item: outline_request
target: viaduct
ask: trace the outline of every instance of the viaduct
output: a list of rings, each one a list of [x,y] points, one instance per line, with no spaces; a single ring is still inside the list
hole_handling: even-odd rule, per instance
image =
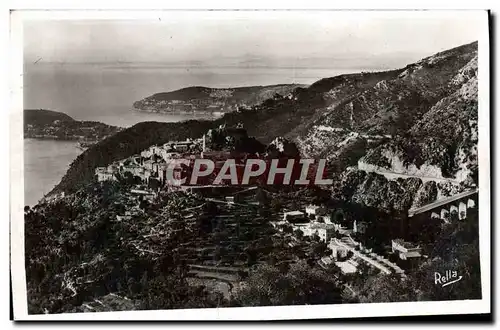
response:
[[[456,195],[430,203],[421,207],[408,210],[408,217],[410,218],[415,216],[433,218],[439,218],[446,222],[448,219],[447,215],[457,211],[460,220],[466,217],[468,209],[477,208],[479,188],[477,189],[466,191]]]

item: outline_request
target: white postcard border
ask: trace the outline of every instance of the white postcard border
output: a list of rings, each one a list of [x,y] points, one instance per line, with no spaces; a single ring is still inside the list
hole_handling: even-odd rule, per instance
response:
[[[156,18],[160,15],[168,15],[169,12],[154,12],[146,11],[134,12],[76,11],[67,12],[39,11],[23,12],[15,10],[11,16],[10,78],[11,86],[10,130],[11,220],[11,262],[13,293],[14,315],[16,320],[193,320],[265,320],[368,317],[373,316],[399,316],[474,313],[488,313],[491,309],[491,281],[490,277],[491,243],[490,237],[491,221],[490,181],[489,64],[489,41],[487,15],[486,11],[466,12],[482,18],[481,33],[479,37],[479,136],[478,151],[480,168],[479,172],[480,192],[479,206],[480,222],[480,251],[482,290],[483,299],[479,300],[358,304],[321,305],[311,306],[249,307],[232,308],[138,311],[87,313],[73,313],[42,315],[28,315],[24,261],[24,244],[23,205],[24,198],[22,140],[22,95],[22,72],[23,62],[22,19],[30,18],[34,19],[53,18],[65,19],[100,18],[104,19],[119,18],[125,19]],[[442,11],[412,12],[404,12],[390,11],[386,15],[421,15],[425,13],[431,15],[443,15],[448,13]],[[356,15],[374,13],[378,16],[381,12],[357,12]],[[465,11],[449,13],[455,15],[465,15]],[[251,12],[239,11],[236,15],[246,15]],[[331,12],[316,12],[321,16]],[[280,15],[275,10],[271,15]],[[300,14],[299,10],[291,13]],[[218,12],[224,15],[228,12]]]

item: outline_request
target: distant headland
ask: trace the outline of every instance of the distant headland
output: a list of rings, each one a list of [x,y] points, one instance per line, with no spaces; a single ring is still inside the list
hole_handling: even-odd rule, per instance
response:
[[[277,95],[282,96],[288,95],[294,90],[299,87],[305,87],[305,85],[293,84],[281,84],[277,85],[240,87],[232,88],[213,88],[197,86],[190,87],[168,92],[157,93],[138,101],[133,104],[134,108],[139,111],[163,113],[189,113],[198,111],[202,112],[225,113],[236,111],[242,108],[249,108]]]
[[[124,128],[108,125],[100,122],[90,121],[78,121],[64,113],[50,110],[40,109],[24,109],[24,138],[63,140],[74,140],[80,142],[80,147],[83,149],[101,140],[122,130]]]

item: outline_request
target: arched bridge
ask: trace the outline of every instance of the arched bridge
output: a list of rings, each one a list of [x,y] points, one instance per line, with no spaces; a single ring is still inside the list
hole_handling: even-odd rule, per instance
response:
[[[421,216],[427,216],[431,218],[435,217],[447,221],[447,215],[456,211],[461,219],[465,218],[468,209],[477,207],[479,189],[474,189],[443,199],[425,205],[418,208],[410,209],[408,212],[408,217]]]

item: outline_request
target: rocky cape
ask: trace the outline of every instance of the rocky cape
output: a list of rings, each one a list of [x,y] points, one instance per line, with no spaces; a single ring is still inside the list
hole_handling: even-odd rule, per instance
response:
[[[23,114],[24,120],[24,138],[63,140],[75,140],[84,141],[87,143],[94,143],[114,134],[122,130],[122,128],[108,125],[103,123],[92,121],[78,121],[74,119],[66,114],[56,111],[40,109],[36,110],[30,109],[26,109]]]
[[[287,95],[297,87],[303,87],[306,85],[292,84],[280,84],[282,85],[256,86],[229,88],[213,88],[197,86],[185,88],[168,92],[157,93],[138,101],[133,104],[134,108],[140,111],[155,112],[161,113],[178,112],[209,111],[207,112],[227,112],[236,111],[240,108],[251,107],[277,95],[282,96]]]

